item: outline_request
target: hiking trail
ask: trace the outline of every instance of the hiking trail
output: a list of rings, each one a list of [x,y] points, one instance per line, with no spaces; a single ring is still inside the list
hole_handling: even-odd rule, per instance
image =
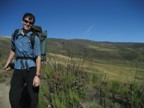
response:
[[[10,88],[8,84],[4,83],[0,83],[0,108],[12,108],[10,107],[9,96],[9,90]]]

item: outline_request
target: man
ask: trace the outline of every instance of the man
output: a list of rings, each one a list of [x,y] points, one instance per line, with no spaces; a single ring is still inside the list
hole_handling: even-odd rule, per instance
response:
[[[30,108],[37,108],[38,98],[39,89],[40,81],[40,77],[41,61],[40,42],[38,37],[36,35],[35,37],[34,46],[33,48],[29,37],[32,32],[32,26],[34,25],[35,21],[35,17],[34,15],[30,13],[25,13],[22,19],[22,23],[23,27],[22,29],[18,30],[17,35],[15,32],[16,36],[13,36],[11,41],[12,41],[10,53],[6,63],[5,68],[7,70],[14,56],[15,56],[14,69],[13,75],[11,81],[11,86],[9,94],[10,103],[12,108],[23,108],[22,104],[21,103],[22,95],[24,87],[25,85],[27,88],[27,89],[30,99]]]

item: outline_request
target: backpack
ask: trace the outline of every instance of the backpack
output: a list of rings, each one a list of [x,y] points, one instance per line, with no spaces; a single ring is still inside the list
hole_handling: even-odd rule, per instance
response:
[[[30,40],[32,45],[32,49],[34,48],[35,38],[36,35],[39,39],[40,41],[41,57],[41,61],[46,61],[46,57],[47,49],[46,44],[47,46],[47,31],[45,30],[46,31],[42,31],[42,28],[39,26],[32,26],[32,31],[31,29],[32,32],[29,37]],[[12,36],[13,40],[16,40],[18,37],[17,33],[18,34],[20,30],[21,29],[16,29]]]

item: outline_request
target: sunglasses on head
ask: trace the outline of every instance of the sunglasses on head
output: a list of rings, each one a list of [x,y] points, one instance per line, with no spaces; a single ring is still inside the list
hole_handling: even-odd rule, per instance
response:
[[[24,20],[25,23],[30,23],[28,24],[33,25],[33,22],[27,21],[29,20]]]

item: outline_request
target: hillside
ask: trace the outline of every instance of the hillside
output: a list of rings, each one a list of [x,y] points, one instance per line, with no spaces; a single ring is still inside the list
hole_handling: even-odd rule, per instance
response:
[[[142,61],[144,60],[143,53],[144,55],[144,43],[137,43],[111,42],[102,42],[86,40],[76,39],[68,40],[64,39],[60,39],[48,38],[47,41],[47,49],[48,53],[53,53],[66,55],[76,57],[84,57],[96,59],[109,60],[130,60],[128,61],[138,60],[138,59]],[[0,57],[4,57],[8,55],[8,52],[10,48],[10,38],[4,37],[0,37]]]
[[[62,39],[48,38],[47,41],[47,50],[49,54],[54,53],[52,54],[57,54],[67,56],[73,58],[73,57],[85,59],[90,60],[92,60],[94,65],[93,70],[96,71],[107,73],[112,78],[120,78],[116,77],[113,75],[117,73],[117,76],[119,76],[121,72],[122,73],[127,73],[126,75],[124,74],[123,75],[122,77],[126,77],[123,79],[126,80],[128,75],[133,78],[135,74],[135,71],[142,69],[144,69],[143,64],[144,66],[144,43],[136,43],[116,42],[103,42],[87,40],[78,39],[74,39],[70,40]],[[7,58],[9,54],[10,44],[10,38],[4,37],[0,37],[0,58],[1,64],[0,62],[0,67],[3,67]],[[129,66],[130,70],[128,71],[127,69]],[[143,72],[144,71],[140,72],[143,76]],[[118,69],[117,70],[117,71],[114,70]]]
[[[46,108],[46,106],[54,105],[60,106],[62,101],[62,105],[71,106],[71,104],[66,104],[72,102],[73,105],[80,105],[78,104],[84,105],[88,108],[97,108],[97,107],[101,108],[105,108],[106,105],[108,108],[115,107],[120,108],[121,105],[124,108],[130,108],[130,106],[135,106],[132,108],[139,108],[136,106],[144,106],[143,97],[144,96],[143,91],[143,87],[141,81],[143,81],[144,73],[144,43],[134,43],[112,42],[102,42],[86,40],[76,39],[71,40],[61,39],[47,38],[47,48],[48,52],[47,57],[47,62],[43,64],[42,69],[42,81],[40,97],[40,103],[41,108]],[[5,103],[8,103],[8,99],[4,99],[8,96],[9,85],[9,81],[12,72],[3,73],[3,67],[8,56],[10,47],[10,38],[4,37],[0,37],[0,61],[1,59],[0,66],[0,85],[1,89],[6,91],[2,91],[0,98],[0,105],[8,108]],[[135,95],[127,95],[131,92]],[[133,81],[138,81],[138,83],[133,83]],[[51,99],[52,103],[48,103],[51,101],[48,99]],[[135,87],[130,89],[130,86]],[[139,96],[140,93],[143,96]]]
[[[139,58],[142,59],[144,58],[142,56],[144,52],[144,43],[132,43],[108,42],[101,42],[86,40],[75,39],[71,40],[57,39],[48,39],[48,52],[56,53],[61,54],[65,54],[69,51],[72,56],[75,56],[80,57],[85,56],[94,58],[99,59],[116,59],[120,60],[122,59],[131,60],[135,60]]]

